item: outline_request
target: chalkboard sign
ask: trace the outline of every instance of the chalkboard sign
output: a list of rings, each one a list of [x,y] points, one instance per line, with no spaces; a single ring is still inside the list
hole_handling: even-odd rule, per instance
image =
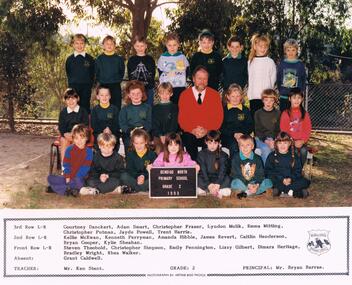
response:
[[[150,198],[196,198],[197,196],[196,192],[197,186],[197,176],[196,171],[194,167],[166,168],[153,167],[150,172],[149,187],[149,194]]]

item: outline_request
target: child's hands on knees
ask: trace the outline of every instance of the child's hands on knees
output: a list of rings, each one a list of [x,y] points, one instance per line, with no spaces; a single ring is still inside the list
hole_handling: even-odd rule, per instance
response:
[[[104,183],[108,180],[109,176],[108,174],[101,174],[100,176],[100,180],[103,184]]]
[[[248,189],[250,193],[254,194],[256,193],[258,188],[259,188],[259,184],[258,183],[254,184],[250,183],[249,185],[248,183]]]
[[[283,184],[286,186],[290,185],[292,181],[291,178],[284,178],[283,180]]]
[[[144,183],[145,179],[144,175],[141,175],[137,177],[137,183],[138,185],[142,185]]]

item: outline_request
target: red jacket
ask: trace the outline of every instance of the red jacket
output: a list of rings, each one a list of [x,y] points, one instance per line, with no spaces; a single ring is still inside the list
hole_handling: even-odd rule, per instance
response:
[[[305,112],[305,116],[303,120],[301,118],[301,112],[299,108],[292,109],[291,107],[291,112],[290,117],[286,109],[281,115],[280,123],[280,127],[281,131],[287,132],[294,140],[304,140],[304,142],[308,142],[311,132],[311,121],[308,112]]]
[[[220,129],[223,119],[223,111],[220,94],[212,88],[207,87],[204,99],[202,104],[198,104],[196,100],[191,87],[183,91],[180,96],[179,103],[179,108],[178,121],[181,128],[183,130],[190,133],[197,127],[200,126],[208,130],[216,130]]]

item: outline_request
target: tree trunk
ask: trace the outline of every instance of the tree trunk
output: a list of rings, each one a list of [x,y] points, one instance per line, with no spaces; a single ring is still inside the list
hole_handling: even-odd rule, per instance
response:
[[[13,133],[15,133],[15,129],[14,110],[14,102],[13,97],[14,99],[13,92],[14,87],[13,89],[14,84],[13,84],[10,79],[7,86],[7,91],[8,109],[8,125],[9,123],[10,131]]]
[[[152,13],[154,9],[155,8],[151,6],[151,0],[136,0],[134,5],[131,9],[132,19],[132,40],[136,35],[140,36],[147,37],[148,29],[151,21]]]
[[[13,98],[10,96],[8,99],[8,122],[10,129],[12,133],[15,133],[15,129],[14,112],[14,107]]]

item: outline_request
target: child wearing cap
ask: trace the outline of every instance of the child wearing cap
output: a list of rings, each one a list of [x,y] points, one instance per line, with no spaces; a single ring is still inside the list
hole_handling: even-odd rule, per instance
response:
[[[255,112],[254,120],[255,122],[255,137],[256,145],[261,151],[261,157],[264,165],[268,156],[274,149],[274,140],[277,135],[280,131],[280,111],[275,108],[275,103],[276,105],[278,100],[276,91],[272,89],[265,89],[262,93],[262,101],[264,106],[262,108]]]
[[[190,64],[191,74],[192,74],[196,67],[200,65],[206,67],[209,74],[208,86],[216,90],[220,89],[219,88],[219,83],[222,71],[222,59],[219,53],[213,50],[214,42],[214,35],[208,30],[203,30],[200,34],[198,38],[199,42],[199,51],[194,54],[191,60]]]
[[[88,127],[89,123],[89,119],[88,112],[83,108],[78,105],[79,97],[76,91],[72,88],[68,88],[64,94],[64,99],[66,106],[59,114],[59,120],[58,127],[60,134],[60,147],[61,161],[63,161],[66,149],[73,141],[71,132],[73,128],[76,124],[83,124]]]

